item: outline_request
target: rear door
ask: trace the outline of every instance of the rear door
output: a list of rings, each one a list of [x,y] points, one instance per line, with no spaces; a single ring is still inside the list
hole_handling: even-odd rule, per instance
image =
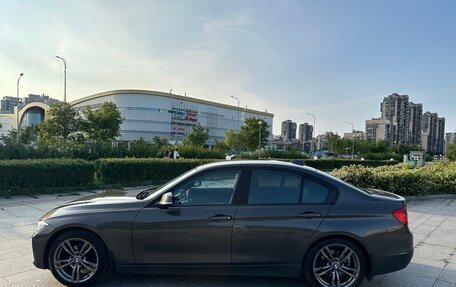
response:
[[[321,223],[329,208],[334,195],[333,190],[315,178],[307,176],[294,170],[280,169],[251,169],[250,174],[251,180],[249,190],[241,199],[235,218],[233,233],[232,264],[254,264],[258,265],[281,264],[301,264],[304,248]]]

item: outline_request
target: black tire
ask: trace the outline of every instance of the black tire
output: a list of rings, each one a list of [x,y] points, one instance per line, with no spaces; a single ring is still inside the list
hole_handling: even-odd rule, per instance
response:
[[[95,235],[87,231],[81,230],[72,230],[62,234],[53,241],[48,254],[48,258],[49,268],[56,279],[61,283],[67,286],[75,287],[91,285],[100,279],[106,271],[108,263],[107,251],[100,239]]]
[[[353,287],[358,287],[364,279],[366,272],[366,258],[362,249],[355,243],[349,240],[340,238],[333,238],[324,240],[318,243],[311,248],[304,259],[304,274],[308,282],[315,287],[331,286],[334,275],[335,280],[346,281],[346,285],[341,284],[340,286]],[[341,262],[348,254],[353,254],[348,258]],[[357,278],[346,275],[349,273]]]

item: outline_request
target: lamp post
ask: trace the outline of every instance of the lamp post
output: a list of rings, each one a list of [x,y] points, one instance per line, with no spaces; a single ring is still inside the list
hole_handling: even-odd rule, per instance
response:
[[[316,137],[316,125],[315,127],[316,118],[314,114],[306,113],[308,115],[312,117],[313,119],[313,135],[315,132],[315,139]],[[313,144],[312,151],[313,149],[314,153],[316,152],[315,148],[315,144]],[[314,138],[312,134],[312,141],[313,143],[313,138]]]
[[[258,159],[260,159],[261,147],[261,130],[263,123],[262,121],[258,121],[259,129],[259,144],[258,155]]]
[[[239,124],[240,116],[239,109],[240,105],[240,101],[239,98],[236,97],[231,95],[230,97],[236,100],[237,102],[237,108],[238,106],[237,115],[237,122],[238,132],[240,129],[240,122]]]
[[[19,99],[20,101],[19,94],[19,86],[21,77],[25,74],[22,73],[21,72],[17,81],[17,100],[16,117],[17,135],[17,140],[16,138],[18,145],[19,143],[19,132],[20,128],[19,117]]]
[[[64,102],[66,102],[66,73],[67,63],[65,59],[64,58],[57,55],[56,58],[61,59],[63,61],[64,67]]]
[[[354,135],[354,127],[353,123],[346,121],[346,123],[350,124],[352,128],[352,147],[351,158],[353,161],[354,157],[354,144],[355,140]]]

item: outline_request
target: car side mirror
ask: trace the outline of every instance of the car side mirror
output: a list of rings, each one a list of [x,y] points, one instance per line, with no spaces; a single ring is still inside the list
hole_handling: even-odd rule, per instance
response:
[[[173,194],[170,192],[166,192],[168,193],[163,194],[159,203],[158,204],[160,208],[167,208],[173,205]]]

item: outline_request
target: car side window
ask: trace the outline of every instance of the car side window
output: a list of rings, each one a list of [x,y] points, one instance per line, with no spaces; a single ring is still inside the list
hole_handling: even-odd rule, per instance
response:
[[[234,192],[235,185],[240,175],[240,171],[221,171],[207,174],[194,178],[184,184],[173,192],[174,202],[174,206],[210,205],[225,205],[231,203]]]
[[[332,194],[331,190],[326,186],[312,179],[308,178],[304,178],[303,194],[301,203],[306,204],[324,204],[329,202],[331,198]]]
[[[301,191],[301,176],[289,172],[267,171],[255,170],[252,174],[250,189],[248,200],[248,204],[298,204]]]

